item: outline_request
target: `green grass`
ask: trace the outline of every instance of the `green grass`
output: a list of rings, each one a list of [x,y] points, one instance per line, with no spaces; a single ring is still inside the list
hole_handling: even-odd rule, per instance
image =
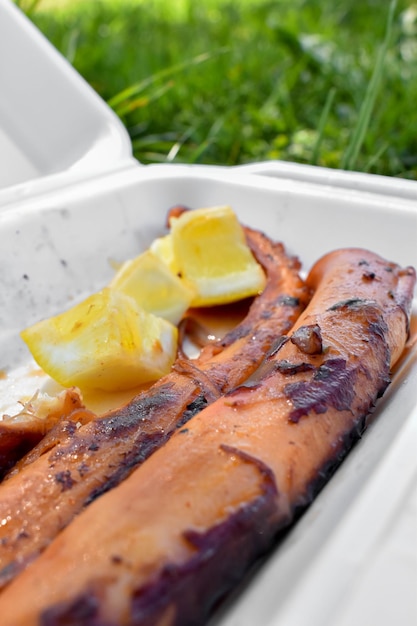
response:
[[[218,0],[113,0],[64,3],[57,1],[27,0],[31,19],[119,115],[130,133],[135,155],[142,163],[169,162],[237,164],[270,159],[280,159],[417,179],[417,4],[404,0]]]

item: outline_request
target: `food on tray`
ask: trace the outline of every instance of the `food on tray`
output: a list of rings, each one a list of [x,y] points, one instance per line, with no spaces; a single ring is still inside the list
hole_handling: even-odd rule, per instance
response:
[[[221,206],[190,211],[182,210],[170,218],[171,232],[165,239],[163,247],[154,244],[154,250],[164,252],[159,256],[151,249],[121,267],[109,286],[59,315],[43,320],[24,330],[21,334],[36,361],[47,374],[64,386],[77,386],[83,389],[96,388],[106,391],[130,389],[158,379],[169,372],[175,358],[178,334],[176,326],[189,306],[221,305],[259,294],[265,286],[266,277],[262,268],[253,255],[247,243],[244,230],[230,206]]]
[[[71,522],[36,560],[0,594],[0,613],[4,626],[43,624],[197,624],[204,620],[221,597],[240,580],[254,560],[272,546],[277,535],[312,498],[363,431],[368,416],[389,383],[390,370],[401,355],[407,337],[415,274],[362,249],[346,249],[330,253],[316,263],[306,281],[316,294],[286,337],[279,331],[274,349],[266,356],[260,368],[246,382],[222,396],[177,429],[171,438],[116,488],[101,496]],[[76,481],[71,472],[66,488],[69,493]],[[51,454],[50,463],[60,460],[58,455]]]
[[[186,422],[206,406],[245,381],[258,367],[266,354],[291,328],[309,300],[311,293],[299,275],[300,265],[298,260],[287,255],[282,244],[273,242],[257,231],[245,229],[248,245],[266,273],[266,284],[262,293],[253,300],[245,318],[222,338],[207,344],[197,358],[189,359],[179,356],[169,374],[141,393],[127,405],[76,429],[66,430],[56,437],[54,445],[40,443],[29,456],[27,464],[23,458],[16,470],[0,486],[0,519],[7,519],[7,523],[0,526],[0,584],[5,585],[22,568],[42,550],[79,511],[105,491],[117,485],[137,466],[141,464],[177,430],[186,427]]]

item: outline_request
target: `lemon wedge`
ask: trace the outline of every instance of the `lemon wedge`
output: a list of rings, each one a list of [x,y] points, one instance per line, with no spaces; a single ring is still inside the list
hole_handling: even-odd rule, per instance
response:
[[[266,280],[262,267],[258,264],[246,242],[244,231],[238,220],[236,215],[230,206],[220,206],[186,211],[177,218],[171,218],[171,228],[172,246],[176,265],[183,280],[191,285],[196,293],[191,306],[208,306],[228,303],[258,294],[263,290]]]
[[[169,321],[176,326],[189,306],[194,296],[194,290],[178,277],[163,260],[149,249],[137,257],[124,263],[114,277],[109,286],[130,296],[145,310]]]
[[[179,268],[174,254],[172,236],[169,234],[164,236],[157,238],[152,242],[150,246],[150,250],[166,265],[173,274],[178,275],[179,273]]]
[[[92,295],[72,308],[58,315],[41,321],[22,331],[21,335],[40,367],[55,380],[65,387],[76,386],[82,389],[97,389],[107,391],[119,391],[134,388],[141,384],[156,380],[168,372],[176,356],[178,333],[177,328],[169,322],[143,310],[130,296],[113,289],[107,288]]]

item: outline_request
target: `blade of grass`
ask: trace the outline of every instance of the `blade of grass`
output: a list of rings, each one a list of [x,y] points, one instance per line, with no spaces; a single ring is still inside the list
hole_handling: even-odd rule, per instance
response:
[[[126,101],[122,103],[115,109],[118,115],[122,117],[128,113],[130,113],[136,109],[141,108],[147,106],[161,97],[171,89],[172,89],[175,83],[172,79],[166,83],[162,85],[157,89],[154,90],[150,96],[133,97]]]
[[[167,155],[167,162],[171,162],[175,159],[184,143],[191,137],[195,129],[192,127],[186,130],[182,135],[172,146]]]
[[[116,110],[119,105],[124,104],[133,97],[138,95],[151,85],[158,81],[169,77],[191,67],[199,65],[212,59],[215,57],[228,52],[229,48],[220,48],[219,50],[200,54],[193,58],[161,70],[136,83],[131,85],[114,96],[107,101],[107,104],[115,110]]]
[[[199,146],[192,152],[189,158],[189,163],[196,163],[200,158],[205,151],[212,145],[224,124],[224,119],[219,117],[212,125],[209,131],[205,140],[201,142]]]
[[[377,163],[380,158],[387,150],[390,144],[386,143],[369,159],[369,160],[365,167],[363,171],[366,172],[370,172],[373,166]]]
[[[325,128],[328,120],[329,114],[333,104],[337,89],[333,88],[329,90],[323,110],[320,117],[318,128],[318,134],[311,159],[311,165],[317,165],[320,149],[324,135]]]
[[[80,36],[80,29],[76,27],[77,28],[72,28],[69,34],[68,42],[64,54],[69,63],[73,64],[74,62]]]
[[[355,165],[367,132],[378,92],[382,81],[385,59],[390,43],[394,17],[397,1],[392,0],[389,9],[386,30],[384,39],[380,47],[379,51],[371,78],[365,93],[362,105],[360,109],[357,123],[351,136],[350,142],[343,156],[340,167],[347,170],[353,170]]]

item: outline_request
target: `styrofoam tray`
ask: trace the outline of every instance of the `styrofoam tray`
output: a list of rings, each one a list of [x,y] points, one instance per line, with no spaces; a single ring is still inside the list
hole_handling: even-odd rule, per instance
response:
[[[118,173],[100,182],[94,181],[26,201],[0,214],[0,321],[2,332],[0,339],[1,368],[19,367],[30,357],[18,336],[19,330],[39,318],[57,312],[108,282],[113,272],[111,263],[136,255],[163,231],[167,208],[177,203],[195,207],[229,202],[243,222],[285,242],[290,252],[299,254],[306,270],[322,253],[340,246],[366,246],[401,264],[417,264],[416,228],[417,212],[413,201],[367,193],[350,195],[341,190],[303,182],[247,175],[240,169],[149,166]],[[346,624],[391,626],[394,612],[402,626],[412,626],[416,617],[414,587],[416,580],[417,555],[415,548],[416,508],[417,354],[415,345],[396,373],[394,382],[379,405],[371,427],[314,503],[250,583],[215,621],[225,626],[249,626],[255,623],[274,626]]]
[[[229,203],[243,222],[285,242],[289,252],[299,255],[306,271],[317,258],[329,250],[344,246],[364,246],[400,264],[417,266],[417,183],[275,162],[234,168],[194,166],[142,166],[133,161],[126,133],[110,111],[8,0],[0,0],[0,59],[6,54],[12,66],[0,63],[0,84],[8,86],[0,100],[0,164],[11,164],[0,191],[0,370],[7,372],[0,394],[19,395],[21,388],[8,383],[31,358],[19,336],[20,330],[37,319],[60,311],[108,282],[113,273],[112,264],[138,254],[162,231],[167,209],[178,202],[193,207]],[[222,626],[325,626],[414,625],[417,621],[415,590],[417,583],[417,349],[414,342],[397,369],[393,382],[378,406],[369,429],[319,496],[282,542],[212,620]],[[19,90],[24,83],[34,98],[33,108]],[[414,306],[413,337],[417,335],[417,306]]]

